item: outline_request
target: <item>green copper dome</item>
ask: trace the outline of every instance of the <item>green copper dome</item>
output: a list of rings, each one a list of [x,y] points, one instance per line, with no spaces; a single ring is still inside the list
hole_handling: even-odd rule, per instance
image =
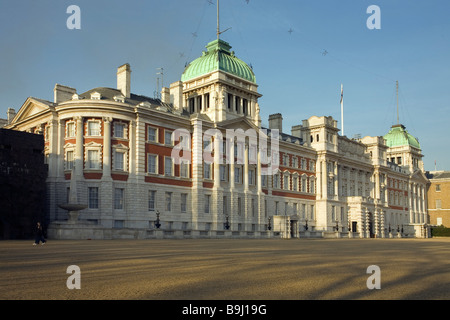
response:
[[[207,50],[203,52],[202,56],[191,62],[185,69],[181,77],[181,81],[187,81],[214,71],[220,70],[234,75],[254,83],[256,83],[255,75],[250,67],[244,62],[236,57],[232,51],[230,51],[231,47],[227,42],[218,39],[211,42],[206,46]]]
[[[407,132],[407,131],[404,126],[399,124],[400,125],[395,125],[391,127],[390,131],[384,136],[384,138],[388,147],[404,146],[407,145],[420,149],[420,145],[417,139]]]

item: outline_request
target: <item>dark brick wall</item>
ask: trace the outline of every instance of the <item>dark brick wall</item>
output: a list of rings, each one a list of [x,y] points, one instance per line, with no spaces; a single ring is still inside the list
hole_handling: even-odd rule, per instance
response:
[[[44,137],[40,135],[5,129],[0,129],[0,239],[27,239],[33,237],[33,228],[38,220],[46,226],[48,219],[45,213],[45,207],[47,166],[44,162]]]

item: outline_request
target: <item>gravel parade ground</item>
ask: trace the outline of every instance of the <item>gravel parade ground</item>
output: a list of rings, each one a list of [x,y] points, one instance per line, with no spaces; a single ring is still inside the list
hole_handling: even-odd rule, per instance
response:
[[[0,241],[0,300],[275,300],[446,300],[450,298],[450,239],[444,238],[427,239],[246,239],[122,240],[50,240],[44,245],[32,246],[33,240]],[[380,270],[380,289],[369,289],[367,283],[373,272],[367,273],[368,266],[377,265]],[[72,278],[77,274],[67,273],[68,266],[79,266],[79,289],[68,289],[68,282],[73,285],[78,282]]]

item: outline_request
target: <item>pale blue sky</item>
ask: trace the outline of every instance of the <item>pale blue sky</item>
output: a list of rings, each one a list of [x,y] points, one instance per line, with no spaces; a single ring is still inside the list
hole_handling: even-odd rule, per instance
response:
[[[316,1],[282,0],[221,0],[220,4],[221,14],[221,30],[232,27],[220,37],[231,44],[237,57],[252,65],[262,97],[260,103],[263,123],[267,124],[268,114],[280,112],[284,115],[283,131],[289,133],[292,126],[313,115],[333,116],[340,123],[340,84],[344,84],[344,134],[351,138],[356,134],[375,136],[384,135],[396,121],[395,80],[399,81],[400,122],[420,141],[424,155],[425,170],[434,170],[435,159],[439,170],[450,170],[450,5],[449,1],[370,0],[320,0]],[[216,0],[164,0],[91,1],[83,0],[0,0],[0,97],[0,117],[5,118],[8,106],[18,110],[28,96],[52,100],[54,83],[72,86],[80,93],[95,87],[116,87],[116,68],[127,61],[132,67],[132,93],[153,96],[157,81],[157,68],[164,67],[164,85],[179,80],[185,64],[200,56],[206,44],[216,37]],[[72,4],[81,7],[81,30],[70,30],[66,28],[67,7]],[[366,27],[367,9],[371,5],[378,5],[381,10],[381,30],[370,30]]]

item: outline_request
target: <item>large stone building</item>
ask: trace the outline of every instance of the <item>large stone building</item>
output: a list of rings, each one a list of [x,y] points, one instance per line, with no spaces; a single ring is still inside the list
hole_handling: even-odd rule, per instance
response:
[[[420,145],[401,125],[393,126],[388,134],[354,140],[340,135],[336,120],[326,116],[312,116],[285,133],[279,112],[269,117],[269,128],[262,128],[258,100],[261,96],[252,68],[236,57],[228,42],[217,39],[206,46],[207,51],[187,66],[180,80],[161,90],[161,100],[131,93],[131,70],[128,64],[119,67],[117,73],[117,88],[96,88],[80,94],[76,89],[57,84],[54,89],[54,102],[29,97],[7,127],[16,130],[42,133],[45,138],[45,153],[49,171],[47,181],[49,202],[48,211],[52,224],[51,235],[58,238],[183,237],[348,237],[427,237],[426,178],[424,174]],[[79,203],[87,206],[74,221],[60,205],[68,203],[75,189]]]
[[[442,225],[446,227],[450,227],[450,171],[431,171],[426,173],[429,179],[430,183],[427,190],[428,200],[429,223],[432,225],[438,226]]]

